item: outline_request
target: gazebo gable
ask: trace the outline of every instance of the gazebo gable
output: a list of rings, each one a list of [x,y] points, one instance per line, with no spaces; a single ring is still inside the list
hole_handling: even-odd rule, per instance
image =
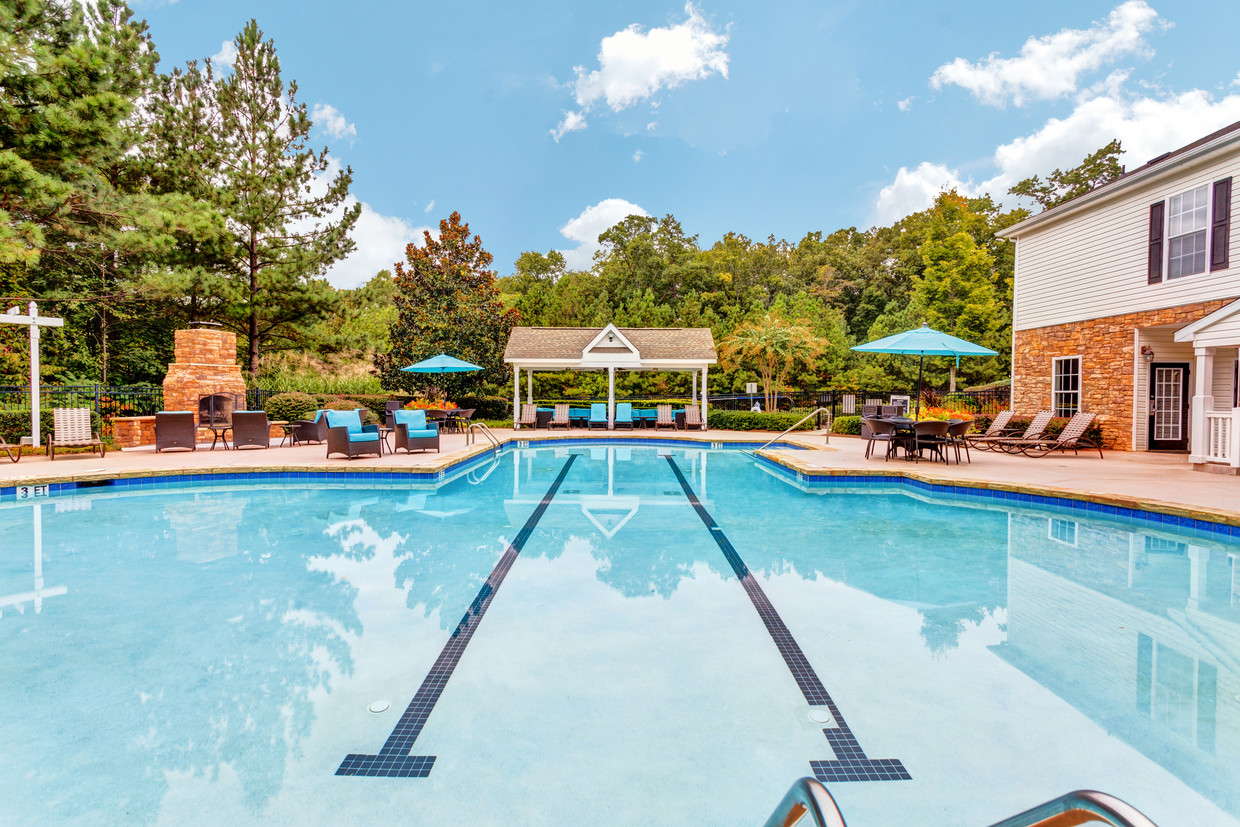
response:
[[[1240,299],[1176,331],[1174,341],[1190,343],[1197,347],[1233,347],[1240,344]]]
[[[610,322],[581,351],[581,363],[583,367],[615,365],[619,367],[636,366],[641,364],[641,351]]]

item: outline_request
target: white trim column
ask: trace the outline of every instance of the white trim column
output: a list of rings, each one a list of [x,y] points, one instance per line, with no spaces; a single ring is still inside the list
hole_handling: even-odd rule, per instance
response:
[[[702,427],[707,429],[707,383],[708,367],[703,365],[701,373],[701,400],[700,398]]]
[[[692,386],[691,396],[692,404],[696,405],[698,401],[697,391],[698,373],[695,369],[691,373],[691,388]]]
[[[526,400],[527,404],[533,404],[532,387],[533,369],[527,369],[527,395]]]
[[[608,366],[608,431],[614,430],[615,385],[615,366]]]
[[[514,399],[513,426],[514,430],[518,429],[518,423],[520,416],[520,369],[519,365],[514,364]]]
[[[1206,413],[1213,410],[1214,402],[1212,390],[1215,348],[1204,347],[1194,347],[1195,358],[1194,392],[1190,405],[1190,464],[1203,464],[1207,462],[1206,453],[1207,426]]]

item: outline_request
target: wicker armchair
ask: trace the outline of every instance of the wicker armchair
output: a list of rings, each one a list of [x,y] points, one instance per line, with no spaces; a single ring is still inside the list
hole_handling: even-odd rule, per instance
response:
[[[155,413],[156,452],[171,449],[182,449],[195,451],[197,443],[197,426],[195,414],[187,411],[165,411]]]
[[[426,422],[426,413],[422,410],[400,410],[393,412],[394,426],[394,442],[393,453],[403,448],[409,454],[413,449],[423,450],[434,449],[437,453],[440,449],[440,440],[438,424]]]
[[[383,442],[377,425],[362,425],[360,410],[348,411],[327,410],[324,417],[327,424],[327,458],[336,453],[345,454],[349,459],[363,455],[382,455]]]
[[[265,411],[234,411],[232,418],[232,440],[234,448],[251,447],[270,448],[270,425]]]
[[[296,420],[291,423],[292,444],[296,445],[305,442],[313,442],[321,444],[327,440],[327,423],[323,410],[316,410],[314,419],[308,420]]]

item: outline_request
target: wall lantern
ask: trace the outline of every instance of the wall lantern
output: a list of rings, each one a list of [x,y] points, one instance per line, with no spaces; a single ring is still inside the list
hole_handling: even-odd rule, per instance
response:
[[[1147,363],[1152,362],[1155,357],[1155,351],[1150,345],[1143,345],[1140,352],[1142,357]]]

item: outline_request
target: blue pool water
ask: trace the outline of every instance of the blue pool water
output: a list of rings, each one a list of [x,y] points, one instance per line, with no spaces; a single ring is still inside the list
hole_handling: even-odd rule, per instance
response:
[[[795,778],[823,776],[851,825],[986,824],[1076,788],[1101,789],[1127,800],[1161,824],[1240,825],[1240,545],[1227,538],[1137,519],[981,499],[942,499],[897,485],[816,487],[739,452],[633,447],[514,449],[443,482],[201,484],[171,488],[104,488],[0,507],[0,824],[451,824],[760,824]]]

